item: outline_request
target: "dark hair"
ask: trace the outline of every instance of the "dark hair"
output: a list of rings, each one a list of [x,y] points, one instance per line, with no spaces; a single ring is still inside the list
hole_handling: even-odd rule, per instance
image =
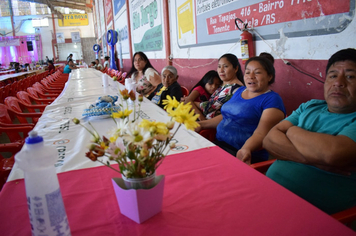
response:
[[[153,66],[151,64],[149,60],[145,54],[143,52],[139,51],[137,52],[133,55],[132,64],[132,66],[130,70],[127,74],[127,77],[130,77],[133,73],[137,71],[137,70],[134,66],[134,59],[136,55],[140,55],[140,57],[144,59],[146,62],[146,64],[143,70],[143,73],[145,73],[146,69],[149,68],[153,68],[155,70]]]
[[[97,63],[94,61],[92,61],[91,64],[95,65]]]
[[[271,54],[266,52],[261,52],[263,53],[260,53],[259,57],[263,57],[266,58],[272,62],[273,65],[274,63],[274,58]]]
[[[51,60],[50,60],[47,62],[53,65],[53,61]]]
[[[328,61],[326,69],[326,73],[327,73],[330,67],[335,63],[341,61],[347,61],[345,60],[351,61],[355,63],[356,63],[356,50],[352,48],[347,48],[349,49],[344,49],[337,52],[332,55]]]
[[[223,55],[219,58],[219,60],[223,58],[225,58],[232,64],[233,68],[237,68],[238,66],[238,72],[237,70],[236,75],[239,81],[240,80],[244,85],[243,75],[240,64],[237,57],[235,55],[228,53]]]
[[[190,91],[190,94],[193,90],[193,89],[199,86],[201,86],[205,91],[205,86],[208,82],[208,84],[213,84],[215,78],[218,78],[222,85],[222,81],[219,76],[216,70],[211,70],[207,72],[198,83],[194,86],[193,87]]]
[[[111,58],[109,56],[105,56],[105,60],[107,60]]]
[[[268,83],[269,85],[274,83],[275,81],[275,69],[271,61],[268,59],[264,57],[252,57],[247,60],[245,64],[245,71],[247,66],[251,61],[255,61],[259,62],[262,67],[266,70],[267,74],[272,76],[272,78]]]
[[[72,58],[71,60],[70,58],[67,62],[67,66],[69,63],[69,62],[73,62]]]

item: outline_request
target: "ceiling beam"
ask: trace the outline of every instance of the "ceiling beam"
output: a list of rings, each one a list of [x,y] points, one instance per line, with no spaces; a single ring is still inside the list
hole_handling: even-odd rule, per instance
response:
[[[53,8],[56,7],[67,7],[73,9],[83,10],[90,13],[92,12],[92,9],[86,6],[86,0],[78,0],[77,2],[69,3],[69,1],[62,1],[44,0],[20,0],[22,1],[29,2],[33,2],[47,5],[51,10],[54,14],[56,14],[60,19],[64,19],[63,14]],[[80,4],[74,4],[78,2],[80,2]]]

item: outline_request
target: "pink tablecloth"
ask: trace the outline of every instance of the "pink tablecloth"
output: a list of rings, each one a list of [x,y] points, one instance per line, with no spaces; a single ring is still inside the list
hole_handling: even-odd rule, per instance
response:
[[[355,233],[329,216],[236,159],[217,147],[212,147],[181,154],[177,154],[168,156],[156,173],[166,177],[162,212],[142,224],[138,224],[121,215],[111,183],[111,178],[118,176],[115,172],[106,167],[91,168],[62,173],[58,175],[70,226],[73,236],[108,235],[212,235],[324,235],[355,235]],[[7,183],[0,194],[0,229],[1,235],[31,235],[23,180],[16,180]]]

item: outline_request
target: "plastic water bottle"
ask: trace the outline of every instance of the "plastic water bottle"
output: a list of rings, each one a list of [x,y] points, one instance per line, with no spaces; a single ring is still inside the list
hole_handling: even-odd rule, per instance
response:
[[[67,217],[64,206],[62,197],[56,172],[54,165],[57,159],[56,149],[44,145],[43,138],[38,135],[36,131],[31,131],[25,141],[25,145],[19,153],[14,157],[20,169],[24,171],[25,184],[27,199],[32,235],[38,236],[43,235],[51,236],[58,235],[71,235]]]

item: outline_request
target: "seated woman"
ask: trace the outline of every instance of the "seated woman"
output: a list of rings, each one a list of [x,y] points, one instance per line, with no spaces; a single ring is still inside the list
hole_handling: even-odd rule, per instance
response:
[[[49,74],[51,74],[55,72],[55,68],[53,62],[54,61],[48,60],[47,64],[48,62],[48,68],[47,68],[49,72]]]
[[[228,102],[223,105],[221,109],[221,115],[215,117],[209,120],[201,121],[198,123],[201,125],[200,129],[213,128],[217,127],[216,140],[216,144],[245,163],[249,164],[263,161],[268,159],[268,152],[262,149],[262,141],[272,127],[282,120],[285,116],[285,109],[281,97],[276,93],[269,89],[269,85],[273,83],[275,79],[275,71],[273,65],[268,59],[260,57],[253,57],[246,62],[244,80],[246,86],[240,87]]]
[[[99,59],[97,59],[95,60],[96,64],[95,69],[96,67],[96,69],[101,71],[103,68],[103,67],[99,61]]]
[[[218,73],[214,70],[210,70],[212,71],[207,72],[203,77],[192,89],[187,97],[184,97],[180,100],[185,102],[186,103],[190,102],[192,103],[196,102],[200,103],[201,102],[208,101],[212,93],[213,94],[222,84],[222,80],[220,79]]]
[[[225,54],[219,58],[218,67],[218,73],[220,78],[223,82],[223,85],[212,94],[209,100],[201,103],[198,106],[193,103],[192,105],[194,109],[196,114],[199,114],[199,120],[203,120],[210,119],[220,114],[220,109],[223,104],[229,100],[236,91],[238,87],[243,86],[243,76],[242,71],[240,65],[236,56],[232,54]]]
[[[77,69],[78,67],[74,64],[72,59],[69,59],[69,60],[63,71],[64,74],[68,74],[72,72],[71,71],[74,69]]]
[[[183,96],[182,92],[181,87],[177,81],[178,79],[177,71],[175,67],[171,66],[167,66],[162,69],[161,77],[162,79],[162,83],[158,85],[156,89],[149,95],[148,99],[150,100],[162,108],[163,108],[162,101],[166,99],[167,95],[169,95],[173,98],[174,96],[178,102],[181,98]]]
[[[146,55],[142,52],[136,52],[133,57],[132,66],[130,70],[127,75],[127,77],[131,77],[132,80],[137,83],[136,90],[137,92],[145,96],[149,95],[161,82],[161,79],[159,75],[155,69],[154,69]]]
[[[109,69],[110,66],[109,61],[110,57],[109,56],[105,56],[104,59],[105,59],[103,67],[104,70],[107,66]]]
[[[94,61],[92,61],[89,66],[89,68],[94,68],[95,70],[96,66],[96,62]]]

